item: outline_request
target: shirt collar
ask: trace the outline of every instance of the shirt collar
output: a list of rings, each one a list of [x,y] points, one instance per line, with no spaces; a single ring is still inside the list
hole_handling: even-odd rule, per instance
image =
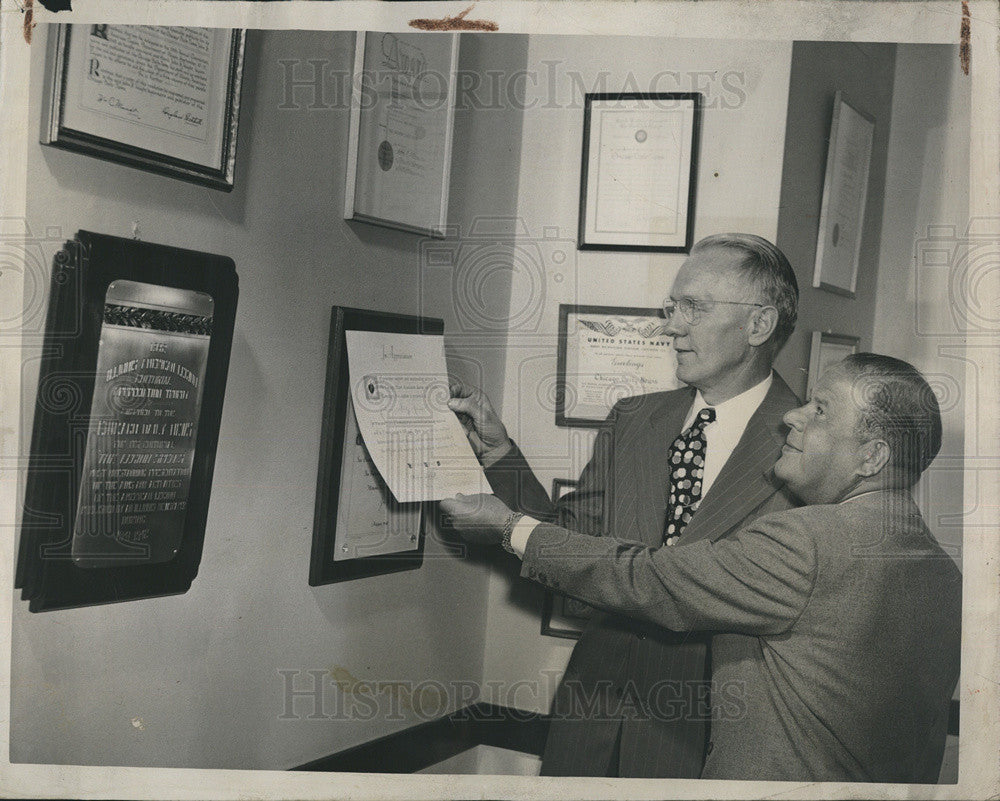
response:
[[[763,401],[773,383],[773,374],[769,373],[765,379],[742,393],[714,406],[717,421],[725,421],[727,428],[730,423],[737,424],[741,431]],[[697,389],[692,411],[695,416],[699,410],[708,406],[701,393]]]

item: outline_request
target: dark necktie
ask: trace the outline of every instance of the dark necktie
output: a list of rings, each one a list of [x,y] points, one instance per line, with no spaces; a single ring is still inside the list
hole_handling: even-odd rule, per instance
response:
[[[680,536],[696,510],[701,499],[706,445],[704,427],[716,419],[715,408],[708,407],[700,410],[691,426],[681,433],[674,441],[669,451],[670,479],[670,489],[664,531],[664,543],[669,546],[674,544]]]

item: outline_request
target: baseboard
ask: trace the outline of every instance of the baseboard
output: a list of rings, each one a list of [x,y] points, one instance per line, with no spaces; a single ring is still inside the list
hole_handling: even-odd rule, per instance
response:
[[[488,745],[541,756],[550,722],[547,715],[486,703],[477,703],[462,708],[447,716],[419,724],[293,768],[299,771],[373,772],[388,773],[412,773],[433,765],[478,745]]]
[[[541,756],[550,723],[549,715],[480,702],[459,709],[449,715],[402,730],[293,768],[300,771],[412,773],[433,765],[478,745],[487,745]],[[951,701],[948,734],[958,735],[959,727],[959,701]]]

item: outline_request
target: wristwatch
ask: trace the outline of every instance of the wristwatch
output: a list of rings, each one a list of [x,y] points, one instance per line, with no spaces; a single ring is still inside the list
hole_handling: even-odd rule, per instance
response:
[[[514,528],[518,522],[524,515],[518,512],[511,512],[505,521],[501,541],[502,547],[509,553],[517,555],[511,544],[511,539]]]

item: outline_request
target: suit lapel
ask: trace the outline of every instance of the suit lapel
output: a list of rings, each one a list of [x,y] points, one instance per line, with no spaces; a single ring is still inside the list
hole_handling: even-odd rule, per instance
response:
[[[741,438],[682,535],[681,542],[688,543],[706,538],[719,539],[745,518],[781,487],[771,471],[779,456],[787,429],[782,422],[783,415],[798,403],[797,398],[778,375],[774,374],[772,385],[763,401],[749,421]]]
[[[642,543],[655,547],[661,544],[669,487],[669,473],[668,454],[671,443],[681,433],[683,424],[695,396],[694,388],[685,388],[675,398],[667,399],[656,409],[651,412],[649,429],[642,432],[643,441],[635,444],[634,453],[640,454],[633,467],[641,473],[632,484],[636,492],[634,530],[639,532]]]

